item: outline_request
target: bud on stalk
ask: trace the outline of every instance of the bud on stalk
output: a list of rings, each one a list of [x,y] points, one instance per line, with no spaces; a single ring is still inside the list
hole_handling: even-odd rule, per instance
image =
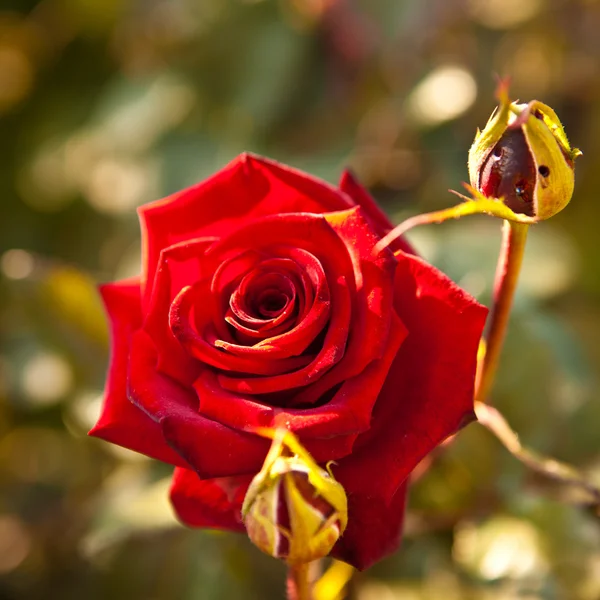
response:
[[[508,97],[507,82],[501,82],[497,92],[500,106],[491,117],[483,131],[478,131],[470,151],[468,164],[471,186],[489,198],[502,198],[504,204],[514,212],[538,220],[547,219],[563,209],[571,199],[574,186],[574,159],[582,153],[576,148],[571,149],[562,125],[555,112],[548,106],[535,100],[525,104],[511,103]]]
[[[306,563],[327,556],[347,526],[347,501],[345,491],[329,472],[318,466],[311,456],[301,445],[292,433],[284,429],[259,429],[257,433],[274,440],[261,470],[252,481],[243,503],[242,514],[250,540],[268,555],[285,560],[290,565]]]
[[[550,217],[562,210],[570,201],[574,187],[574,161],[582,153],[576,148],[571,148],[562,125],[555,112],[548,106],[535,100],[525,104],[511,103],[508,94],[508,81],[501,81],[496,92],[500,105],[493,113],[483,131],[478,130],[470,150],[468,162],[470,185],[464,184],[471,197],[449,190],[465,202],[443,210],[417,215],[406,220],[389,232],[374,246],[373,254],[378,253],[415,226],[446,221],[468,215],[484,213],[501,218],[511,223],[530,225]]]

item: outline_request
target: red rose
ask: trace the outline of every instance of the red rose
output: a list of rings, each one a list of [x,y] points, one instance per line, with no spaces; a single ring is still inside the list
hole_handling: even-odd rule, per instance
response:
[[[264,460],[269,442],[249,431],[258,426],[285,426],[293,430],[319,463],[335,459],[334,474],[347,491],[350,521],[333,554],[362,569],[397,548],[403,516],[407,476],[428,452],[473,417],[473,387],[477,347],[487,311],[441,273],[411,253],[404,241],[374,256],[373,247],[392,225],[366,192],[348,173],[344,175],[339,189],[277,163],[246,153],[208,180],[164,200],[141,207],[143,262],[141,277],[105,285],[101,291],[111,323],[112,355],[102,414],[91,434],[177,466],[170,497],[180,519],[189,525],[243,531],[240,510],[247,485]]]

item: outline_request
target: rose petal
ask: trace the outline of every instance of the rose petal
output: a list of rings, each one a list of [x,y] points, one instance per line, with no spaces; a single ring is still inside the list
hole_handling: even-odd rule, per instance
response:
[[[366,216],[372,226],[381,238],[385,236],[394,226],[387,215],[375,201],[367,190],[366,190],[350,170],[345,170],[342,175],[339,185],[341,191],[345,193],[364,210]],[[407,253],[416,254],[411,245],[403,238],[399,237],[394,240],[388,247],[393,251],[401,250]]]
[[[312,214],[300,213],[298,214],[276,215],[258,220],[241,227],[212,246],[208,254],[214,256],[234,251],[238,248],[253,248],[285,243],[295,244],[300,248],[315,255],[323,265],[331,293],[331,305],[335,306],[322,348],[314,361],[302,371],[266,378],[238,378],[222,375],[220,384],[227,389],[244,393],[259,394],[270,393],[304,385],[329,369],[340,360],[343,355],[349,328],[351,298],[354,293],[354,269],[346,246],[323,216]]]
[[[383,355],[387,347],[394,292],[394,275],[397,262],[390,250],[385,250],[377,256],[373,256],[373,249],[380,239],[372,230],[364,218],[361,210],[357,208],[350,211],[331,213],[325,217],[339,236],[345,243],[353,263],[355,287],[350,335],[344,356],[340,362],[323,377],[315,382],[295,398],[295,403],[299,405],[313,403],[329,389],[340,383],[362,372],[366,365]]]
[[[219,262],[215,261],[217,263],[212,275],[208,299],[212,308],[205,306],[203,312],[208,312],[213,315],[213,325],[222,339],[234,342],[226,323],[226,315],[229,309],[231,295],[240,281],[246,273],[268,257],[269,255],[262,251],[252,250],[247,250]]]
[[[318,213],[340,210],[350,207],[349,199],[333,186],[299,171],[261,157],[246,153],[241,155],[209,179],[157,202],[140,207],[139,211],[142,233],[143,261],[142,285],[144,307],[149,300],[150,286],[146,283],[152,281],[161,250],[184,240],[205,236],[220,236],[231,231],[235,224],[247,222],[257,217],[277,213],[297,212]]]
[[[190,314],[193,306],[200,303],[208,294],[208,287],[204,282],[193,286],[183,288],[172,303],[169,314],[169,324],[174,336],[189,355],[215,368],[242,373],[257,375],[276,375],[303,367],[311,358],[304,356],[280,358],[273,356],[268,360],[261,360],[264,356],[257,357],[250,355],[234,355],[217,346],[217,341],[224,345],[219,339],[214,327],[211,314],[200,313],[196,320],[201,331],[197,332],[192,325]]]
[[[143,330],[139,330],[132,337],[129,371],[129,396],[132,402],[160,424],[165,439],[203,479],[253,474],[259,471],[265,458],[270,444],[262,437],[238,431],[198,414],[198,400],[195,394],[180,386],[176,382],[156,371],[156,352],[149,337]],[[315,459],[320,462],[333,459],[330,440],[311,440],[306,446]],[[345,457],[351,450],[356,436],[340,436],[335,443],[337,453]],[[218,460],[215,460],[215,449],[218,449]]]
[[[255,338],[250,343],[286,331],[293,326],[294,318],[304,307],[305,301],[303,297],[306,291],[306,285],[310,282],[304,281],[298,265],[289,259],[279,258],[270,258],[262,262],[244,276],[239,285],[230,296],[228,309],[224,319],[246,337]],[[269,290],[264,288],[260,291],[260,286],[266,285],[270,281],[285,302],[280,308],[271,314],[256,314],[256,307],[252,305],[252,298],[258,293],[256,300],[264,299]],[[312,290],[309,294],[312,299]]]
[[[396,279],[397,286],[395,308],[402,321],[410,324],[409,334],[400,348],[375,406],[371,429],[359,437],[352,455],[340,462],[336,472],[350,494],[368,489],[371,496],[389,500],[416,465],[435,447],[473,417],[473,393],[476,356],[487,310],[444,275],[417,257],[399,252]]]
[[[369,492],[348,494],[348,526],[332,551],[332,556],[349,563],[359,570],[364,570],[383,557],[395,551],[399,546],[404,518],[407,490],[407,485],[403,484],[394,494],[390,502],[384,502],[381,498],[372,496]]]
[[[185,524],[192,527],[214,528],[235,531],[244,532],[245,528],[241,516],[241,508],[245,494],[252,477],[227,477],[204,480],[199,477],[197,473],[188,469],[176,468],[174,474],[170,491],[171,502],[179,519]]]
[[[98,421],[88,434],[166,462],[177,465],[188,465],[185,461],[167,445],[159,426],[127,399],[127,370],[130,341],[133,331],[141,325],[140,283],[138,278],[127,280],[101,286],[100,290],[110,323],[111,345],[111,354],[102,410]]]
[[[296,326],[283,333],[276,335],[272,335],[251,346],[242,346],[220,341],[215,344],[237,356],[252,356],[268,361],[278,358],[285,358],[302,354],[322,331],[329,317],[331,301],[329,285],[322,264],[314,255],[299,248],[281,247],[273,247],[272,251],[293,260],[298,268],[302,268],[301,278],[303,282],[303,300],[304,306],[299,307],[299,313]]]
[[[144,330],[149,334],[158,350],[158,370],[174,378],[183,385],[191,385],[203,367],[183,349],[170,330],[168,317],[171,303],[180,289],[189,283],[202,279],[201,259],[205,251],[215,240],[208,238],[200,238],[172,246],[162,251],[160,257],[153,284],[153,288],[143,326]]]
[[[344,382],[332,399],[321,406],[299,409],[278,407],[251,396],[245,396],[224,390],[218,383],[217,374],[206,370],[198,379],[194,385],[200,399],[200,413],[235,429],[250,430],[260,427],[285,427],[296,433],[305,444],[310,437],[330,439],[333,443],[340,435],[362,433],[370,428],[372,410],[389,369],[406,334],[406,330],[398,318],[394,317],[386,351],[381,359],[372,361],[361,374]]]
[[[279,316],[287,310],[290,303],[295,302],[297,282],[291,274],[276,270],[275,260],[263,262],[244,277],[230,299],[230,305],[234,314],[252,321],[270,321]],[[276,306],[268,306],[269,302],[278,301]]]
[[[311,363],[301,368],[285,374],[262,377],[251,377],[219,375],[219,383],[225,389],[242,393],[255,394],[265,394],[278,392],[306,385],[315,380],[334,366],[343,356],[348,335],[351,315],[351,298],[345,278],[340,277],[334,282],[330,282],[331,304],[336,307],[331,317],[323,343],[322,348]],[[268,361],[268,353],[263,361]]]
[[[129,370],[129,396],[132,402],[146,413],[159,425],[168,444],[175,450],[204,478],[210,478],[258,472],[261,466],[269,446],[266,440],[257,436],[239,432],[198,414],[198,400],[194,392],[178,385],[175,381],[156,371],[157,352],[145,331],[139,330],[132,336]],[[218,460],[215,460],[215,449],[218,449]]]

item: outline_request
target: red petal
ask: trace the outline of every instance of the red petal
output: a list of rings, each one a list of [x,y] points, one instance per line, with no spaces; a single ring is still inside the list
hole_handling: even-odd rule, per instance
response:
[[[365,214],[381,238],[394,227],[389,218],[368,192],[349,170],[345,170],[342,175],[339,186],[341,191],[345,193],[364,210]],[[401,237],[394,240],[390,245],[390,249],[394,251],[401,250],[408,253],[416,254],[414,250],[408,242]]]
[[[217,263],[212,275],[209,292],[210,304],[204,307],[204,312],[212,312],[215,329],[221,338],[225,340],[229,339],[233,340],[226,323],[226,316],[230,310],[230,303],[231,295],[243,277],[247,273],[263,260],[270,256],[262,251],[248,250],[242,252]]]
[[[332,551],[332,556],[347,562],[360,570],[364,570],[385,556],[395,551],[399,546],[405,510],[407,485],[403,484],[395,493],[389,503],[384,502],[381,498],[373,497],[370,493],[348,494],[348,525],[344,533]]]
[[[227,389],[254,394],[270,393],[304,385],[335,365],[343,355],[349,328],[350,310],[350,301],[354,291],[354,270],[347,247],[322,215],[299,213],[297,214],[275,215],[252,222],[238,229],[212,246],[208,252],[208,256],[220,256],[240,248],[253,248],[285,244],[294,245],[316,256],[322,264],[328,281],[331,297],[331,306],[335,307],[326,335],[322,350],[313,362],[302,371],[268,378],[238,378],[222,376],[220,384]],[[340,215],[347,215],[343,211]]]
[[[375,406],[372,428],[359,437],[352,455],[340,462],[336,472],[349,493],[369,491],[370,496],[390,499],[415,466],[435,447],[473,417],[473,391],[477,350],[487,310],[441,273],[417,257],[400,253],[396,281],[396,311],[409,328],[409,332],[397,355]]]
[[[276,375],[304,366],[310,358],[303,356],[278,359],[272,356],[269,360],[260,360],[256,356],[248,355],[236,355],[226,352],[218,346],[226,346],[219,340],[212,321],[212,314],[199,313],[196,320],[201,332],[196,331],[190,319],[190,314],[193,306],[200,304],[209,293],[207,283],[201,283],[192,286],[183,288],[171,305],[169,316],[169,323],[174,336],[189,355],[213,367],[225,370],[262,375]]]
[[[262,437],[238,431],[198,414],[198,399],[193,392],[180,386],[173,380],[155,371],[156,352],[149,337],[142,329],[132,336],[131,355],[129,370],[129,398],[160,425],[167,443],[180,454],[203,479],[251,474],[256,474],[262,466],[270,443]],[[328,440],[310,440],[306,447],[318,462],[332,459],[332,443]],[[336,456],[345,456],[350,452],[356,436],[348,435],[335,440]]]
[[[306,385],[315,380],[334,366],[342,358],[346,345],[349,329],[351,314],[351,299],[345,279],[340,277],[334,282],[330,282],[331,304],[335,307],[324,339],[322,348],[312,362],[305,366],[292,372],[264,377],[241,377],[219,375],[219,383],[225,389],[242,393],[255,394],[264,394],[278,392]],[[265,352],[264,362],[268,362],[269,353]],[[290,361],[294,358],[290,358],[278,362]],[[275,341],[273,348],[277,348]]]
[[[259,471],[269,446],[268,441],[257,436],[239,432],[198,414],[198,400],[194,391],[180,386],[172,379],[156,371],[156,350],[147,334],[142,329],[133,335],[129,371],[129,398],[161,426],[165,440],[204,478],[210,478],[242,474],[255,473]]]
[[[111,354],[103,407],[98,421],[88,434],[172,464],[179,465],[187,465],[183,459],[167,445],[159,426],[127,399],[127,369],[131,334],[141,325],[140,288],[139,278],[103,285],[100,290],[110,322],[111,344]]]
[[[145,306],[150,294],[146,281],[152,281],[161,250],[176,243],[193,238],[210,235],[219,237],[227,233],[239,223],[244,223],[257,217],[272,214],[292,212],[320,213],[349,208],[348,198],[335,188],[322,181],[273,161],[250,154],[242,154],[214,176],[196,185],[157,202],[146,205],[139,209],[142,230],[143,264],[142,286]]]
[[[251,480],[251,476],[243,477],[229,477],[203,480],[193,471],[187,469],[177,468],[174,473],[170,493],[170,499],[179,519],[188,526],[195,527],[202,527],[244,532],[245,528],[241,516],[241,508],[245,494]]]
[[[214,344],[238,356],[246,356],[271,361],[275,359],[301,355],[323,329],[329,316],[330,300],[330,292],[323,266],[315,256],[299,248],[283,247],[273,247],[273,253],[283,257],[279,260],[294,264],[302,281],[302,290],[298,290],[301,304],[296,326],[283,333],[267,337],[252,346],[242,346],[221,341]]]
[[[323,377],[308,387],[295,398],[295,404],[313,403],[328,390],[340,383],[361,373],[370,362],[381,357],[386,350],[389,336],[394,292],[394,275],[397,263],[391,252],[387,250],[374,257],[373,250],[380,238],[375,234],[363,217],[361,209],[328,214],[324,216],[346,245],[351,258],[354,270],[355,293],[352,310],[352,324],[349,339],[344,356],[340,362]]]
[[[241,321],[244,325],[273,328],[289,319],[297,308],[297,292],[300,286],[300,280],[292,274],[279,268],[280,263],[276,258],[262,263],[243,277],[238,287],[230,297],[230,308],[232,316]],[[276,309],[263,305],[268,297],[276,297],[280,302]]]
[[[303,409],[274,407],[251,396],[245,396],[224,390],[218,383],[216,374],[206,370],[194,385],[201,400],[199,411],[208,418],[216,420],[232,428],[243,430],[250,430],[260,427],[286,427],[298,435],[305,444],[311,438],[323,438],[335,444],[339,436],[360,433],[369,429],[373,407],[400,345],[407,333],[397,316],[394,320],[385,354],[381,359],[372,361],[361,374],[344,382],[331,400],[321,406]],[[339,459],[342,455],[337,450],[333,451]],[[333,454],[328,460],[334,459]]]
[[[191,385],[198,376],[202,366],[188,354],[174,336],[169,327],[169,314],[171,303],[181,288],[203,278],[201,259],[206,249],[215,241],[211,238],[200,238],[165,248],[161,253],[154,279],[152,292],[145,316],[143,328],[152,339],[158,351],[158,370],[174,378],[183,385]]]
[[[273,351],[271,339],[277,335],[279,349],[287,338],[293,338],[292,343],[283,356],[292,356],[302,353],[321,330],[329,315],[329,289],[322,266],[315,256],[298,248],[279,247],[271,250],[282,258],[274,258],[259,265],[260,270],[270,266],[279,266],[280,274],[285,275],[294,287],[293,294],[296,304],[295,319],[282,323],[282,318],[287,310],[270,322],[245,317],[241,311],[231,315],[238,321],[228,321],[240,331],[247,332],[253,337],[259,337],[263,340],[256,344],[257,349],[266,344]],[[316,330],[313,334],[307,332],[299,333],[298,328],[307,328],[310,323],[318,323],[313,326]],[[230,312],[235,313],[235,300],[232,296]],[[248,346],[244,346],[242,352],[247,352]],[[285,325],[284,329],[280,331],[280,324]],[[254,331],[244,328],[253,327]],[[239,292],[244,292],[240,285]],[[229,351],[236,352],[235,348]]]

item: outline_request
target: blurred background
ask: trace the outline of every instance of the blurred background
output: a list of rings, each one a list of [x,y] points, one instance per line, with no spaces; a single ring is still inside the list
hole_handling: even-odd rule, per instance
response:
[[[512,97],[542,100],[557,109],[573,144],[585,152],[577,164],[576,195],[563,213],[533,229],[495,395],[496,402],[527,445],[576,465],[600,482],[600,233],[600,72],[600,0],[1,0],[0,19],[0,599],[206,600],[283,598],[284,568],[252,548],[242,536],[186,530],[175,522],[166,499],[170,468],[85,436],[99,411],[108,350],[107,329],[95,287],[97,283],[138,273],[140,258],[136,207],[207,177],[244,150],[262,153],[334,182],[349,164],[395,220],[457,202],[447,191],[467,179],[466,156],[477,126],[483,127],[494,106],[494,73],[512,76]],[[600,596],[600,526],[585,497],[548,483],[522,468],[485,429],[473,424],[415,477],[402,550],[356,579],[351,594],[358,600],[597,600]],[[487,302],[500,238],[500,223],[484,216],[415,230],[410,236],[418,250],[481,300]]]

